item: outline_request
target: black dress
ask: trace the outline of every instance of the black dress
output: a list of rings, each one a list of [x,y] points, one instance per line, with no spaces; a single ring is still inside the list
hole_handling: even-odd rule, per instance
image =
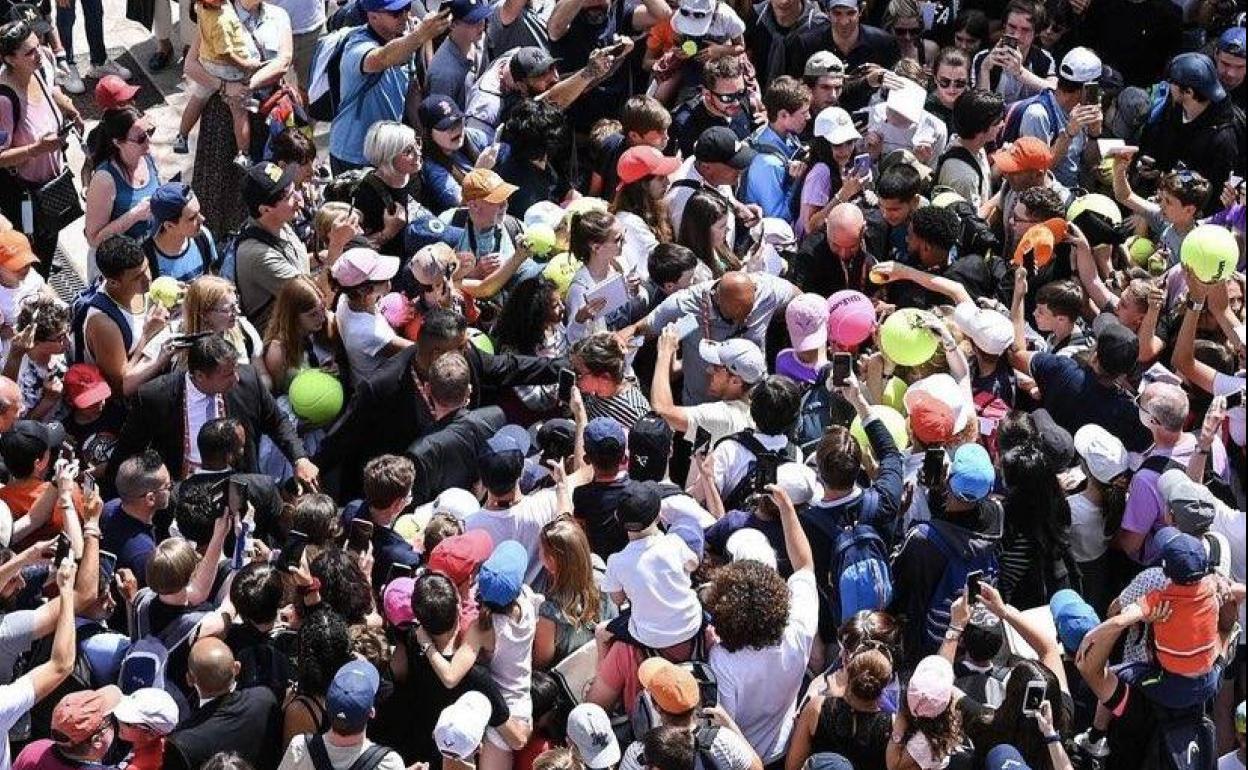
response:
[[[870,712],[857,712],[844,699],[827,696],[822,704],[811,744],[811,754],[826,752],[835,752],[847,758],[855,768],[881,768],[885,766],[885,755],[892,728],[892,715],[882,711]]]

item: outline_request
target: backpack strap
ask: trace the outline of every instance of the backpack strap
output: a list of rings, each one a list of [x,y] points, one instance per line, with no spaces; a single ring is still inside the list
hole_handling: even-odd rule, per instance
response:
[[[1152,455],[1144,460],[1136,472],[1147,470],[1156,473],[1160,475],[1171,468],[1181,468],[1183,466],[1175,462],[1171,457],[1163,455]]]
[[[307,739],[306,744],[308,751],[309,758],[314,766],[315,770],[335,770],[332,762],[328,755],[324,741],[323,734],[317,733]]]
[[[331,92],[331,101],[337,101],[341,96],[341,69],[343,56],[350,38],[355,32],[346,33],[337,45],[337,49],[331,56],[328,74],[331,78],[330,88]],[[364,97],[379,84],[384,72],[367,73],[363,83],[348,99],[336,105],[335,117],[344,112],[350,106],[355,105],[357,110],[362,109]],[[365,26],[365,35],[372,35]]]
[[[202,264],[203,274],[208,276],[212,271],[214,250],[212,240],[206,231],[201,227],[192,240],[193,240],[199,252]]]
[[[703,724],[696,728],[694,732],[696,758],[700,760],[703,770],[717,770],[718,766],[715,761],[712,750],[720,728],[716,725]]]
[[[983,171],[976,156],[968,149],[960,145],[954,145],[949,147],[939,159],[932,178],[938,183],[943,167],[948,160],[957,160],[966,164],[975,172],[978,182],[978,186],[982,189],[984,180]]]
[[[22,103],[15,90],[10,86],[6,84],[0,83],[0,94],[9,99],[12,109],[13,124],[15,129],[21,123],[22,109]]]
[[[373,770],[380,765],[391,752],[391,749],[382,745],[374,743],[367,748],[351,765],[347,770]]]

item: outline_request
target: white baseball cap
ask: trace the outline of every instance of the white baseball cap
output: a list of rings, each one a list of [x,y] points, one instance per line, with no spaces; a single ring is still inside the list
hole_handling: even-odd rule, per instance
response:
[[[806,61],[803,73],[804,77],[815,78],[827,75],[845,75],[845,66],[841,59],[831,51],[821,50],[813,53]]]
[[[1087,47],[1077,47],[1070,50],[1063,58],[1059,67],[1060,78],[1077,83],[1089,83],[1099,80],[1102,75],[1103,69],[1102,61],[1097,54]]]
[[[806,504],[817,497],[822,497],[823,491],[815,469],[801,463],[787,462],[777,466],[777,483],[788,495],[795,506]]]
[[[567,734],[569,741],[575,745],[577,753],[585,767],[591,770],[608,770],[616,765],[621,759],[621,750],[611,725],[610,719],[601,706],[591,703],[582,703],[574,708],[569,714],[567,720]]]
[[[167,735],[175,729],[178,723],[179,714],[177,705],[173,698],[164,689],[147,687],[136,690],[131,694],[123,696],[113,711],[113,715],[119,722],[145,727],[162,736]]]
[[[454,487],[441,491],[433,503],[433,514],[448,514],[462,521],[472,514],[476,513],[481,509],[481,505],[477,498],[469,491],[461,488]]]
[[[732,561],[753,561],[761,563],[773,569],[777,568],[777,556],[774,548],[770,543],[764,533],[748,526],[734,531],[725,544],[725,549]]]
[[[918,122],[922,116],[927,95],[926,90],[912,81],[907,80],[904,87],[889,89],[885,108],[898,114],[914,125]]]
[[[998,311],[979,307],[973,302],[967,301],[958,304],[953,313],[953,320],[963,334],[970,338],[976,347],[990,355],[1001,355],[1013,342],[1014,333],[1012,321]]]
[[[834,145],[838,145],[859,140],[863,137],[854,125],[851,117],[847,111],[839,107],[826,107],[816,116],[813,129],[814,136],[824,139]]]
[[[1088,424],[1078,429],[1073,438],[1075,451],[1084,461],[1091,475],[1102,483],[1108,483],[1130,469],[1129,455],[1124,445],[1119,439],[1104,428],[1095,424]]]
[[[704,36],[708,33],[713,22],[717,5],[717,0],[681,0],[680,4],[672,18],[672,27],[678,34],[688,37],[699,38]]]
[[[435,742],[440,752],[464,760],[471,760],[481,744],[491,711],[490,703],[486,696],[476,691],[469,691],[443,710],[439,716],[433,732]]]
[[[762,380],[767,374],[767,368],[765,358],[760,348],[752,341],[742,338],[733,338],[723,342],[718,342],[704,339],[699,344],[699,354],[703,361],[710,364],[722,366],[748,384],[754,384]]]

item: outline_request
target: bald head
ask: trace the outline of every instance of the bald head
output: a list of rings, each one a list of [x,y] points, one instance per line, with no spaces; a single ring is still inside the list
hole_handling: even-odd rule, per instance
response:
[[[229,647],[220,639],[211,637],[198,640],[192,648],[189,657],[189,671],[190,681],[203,698],[214,697],[228,692],[234,683],[239,667]]]
[[[736,324],[744,324],[754,307],[756,292],[753,280],[744,272],[734,271],[725,273],[719,281],[715,299],[720,313],[726,318]]]
[[[841,203],[832,209],[827,218],[825,225],[826,235],[829,248],[841,260],[850,260],[860,252],[861,238],[866,225],[864,214],[858,206],[850,203]]]
[[[6,432],[12,429],[15,422],[19,419],[22,409],[22,401],[20,391],[16,383],[7,377],[0,376],[0,432]]]

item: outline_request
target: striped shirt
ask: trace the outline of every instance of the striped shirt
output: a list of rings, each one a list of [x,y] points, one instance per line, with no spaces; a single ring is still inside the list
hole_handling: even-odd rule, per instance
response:
[[[604,398],[584,393],[583,398],[588,418],[609,417],[621,424],[627,430],[631,430],[635,422],[652,410],[646,397],[634,379],[626,379],[623,387],[617,394],[609,398]]]

